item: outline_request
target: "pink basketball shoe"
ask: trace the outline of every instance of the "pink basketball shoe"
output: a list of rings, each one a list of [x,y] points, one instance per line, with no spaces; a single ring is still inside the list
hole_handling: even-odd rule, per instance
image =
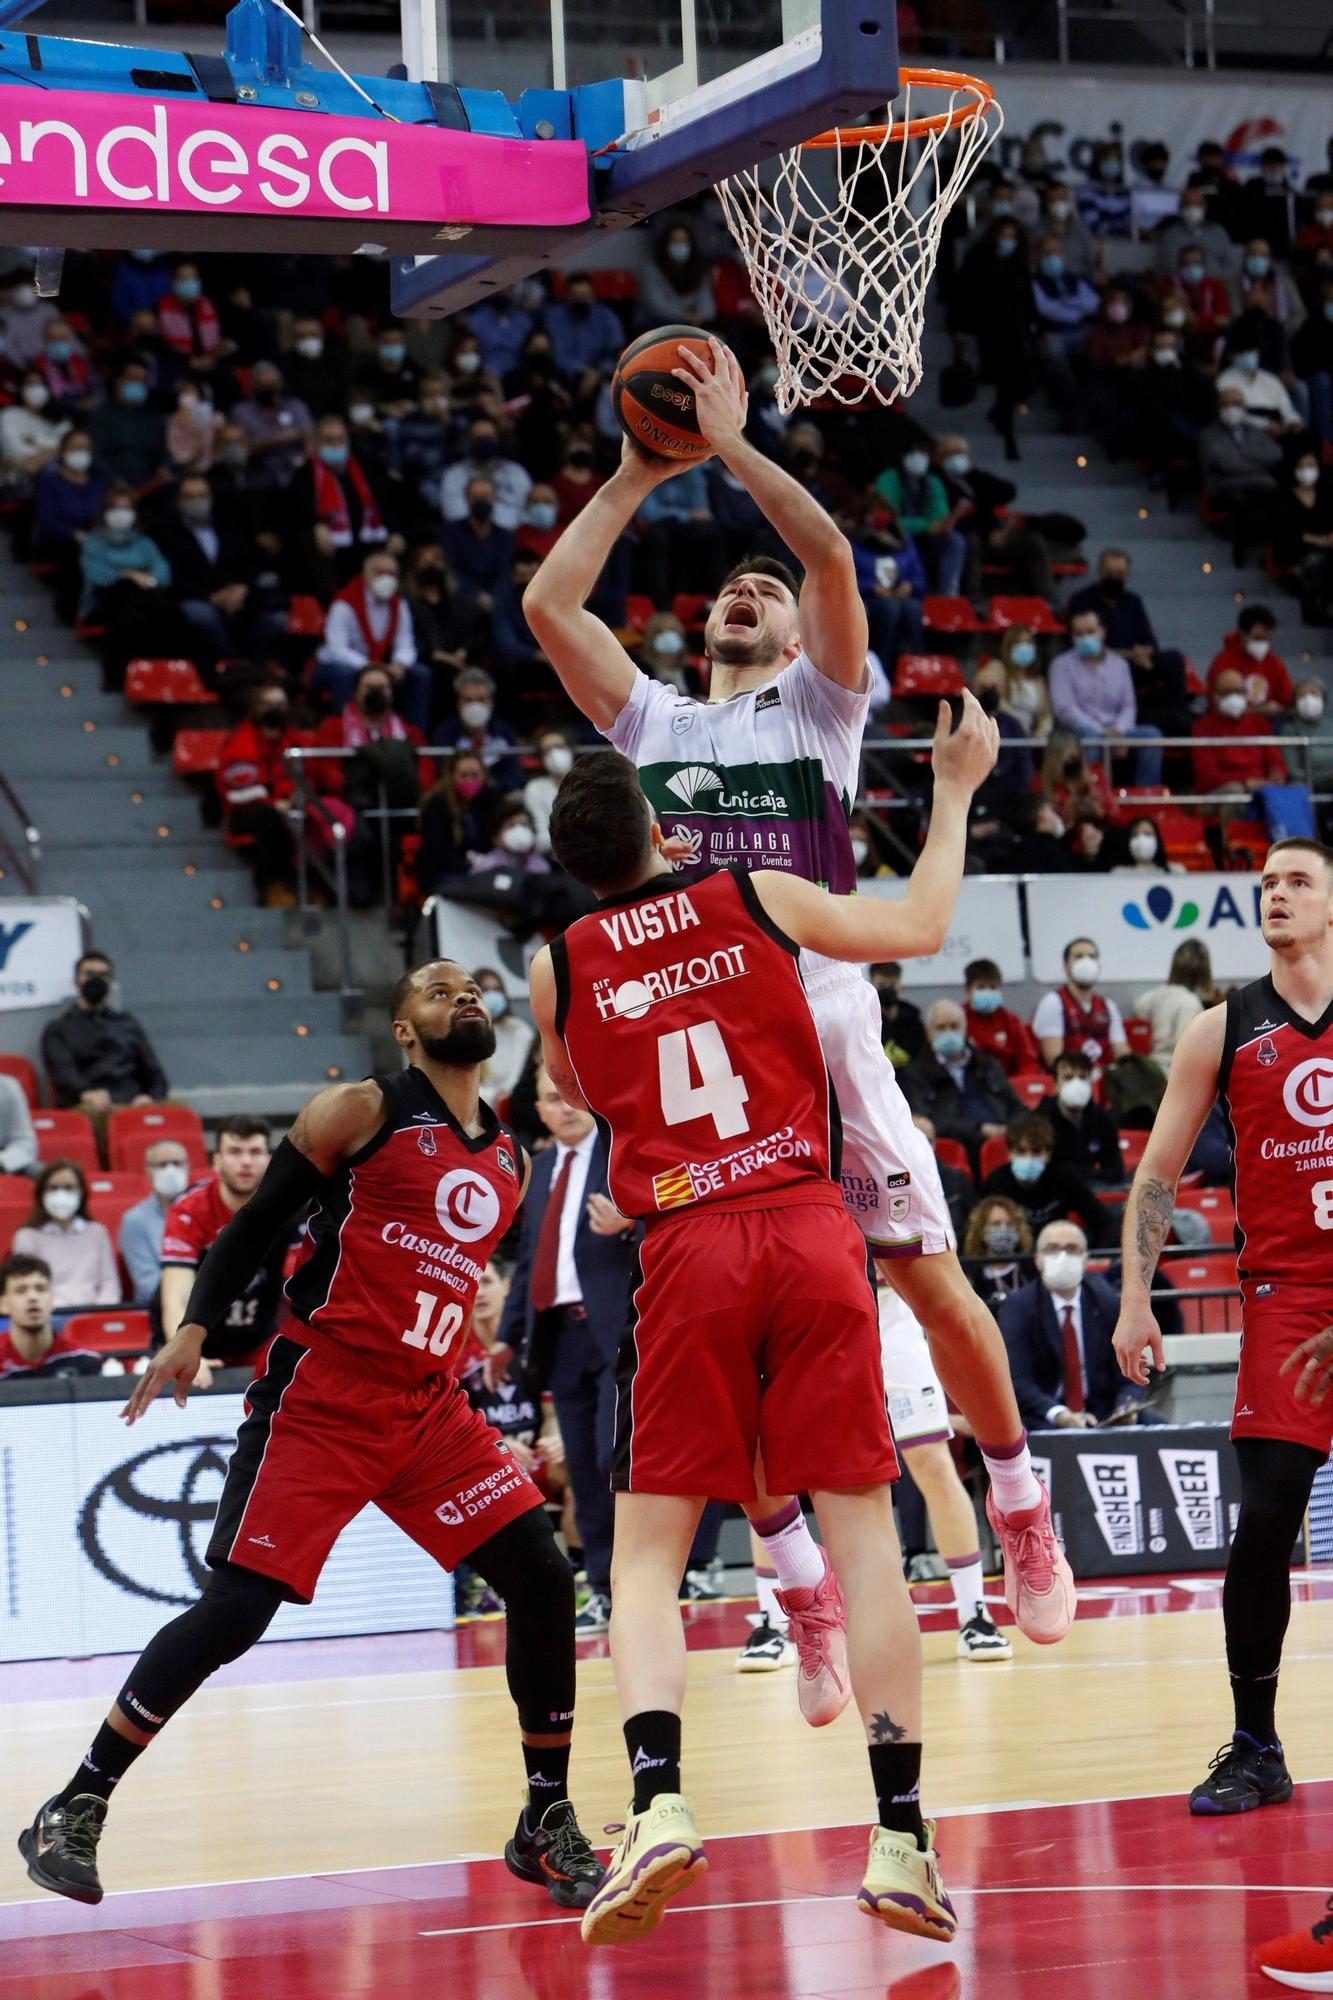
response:
[[[842,1591],[824,1550],[820,1551],[825,1573],[817,1587],[775,1592],[778,1602],[789,1622],[789,1635],[798,1651],[798,1697],[802,1715],[812,1727],[822,1727],[833,1721],[846,1707],[851,1694],[845,1627],[845,1604]]]
[[[1071,1570],[1054,1535],[1048,1494],[1043,1490],[1039,1506],[1006,1516],[996,1509],[993,1493],[987,1493],[986,1515],[1001,1544],[1006,1602],[1020,1630],[1036,1644],[1053,1644],[1065,1636],[1075,1616],[1077,1597]]]

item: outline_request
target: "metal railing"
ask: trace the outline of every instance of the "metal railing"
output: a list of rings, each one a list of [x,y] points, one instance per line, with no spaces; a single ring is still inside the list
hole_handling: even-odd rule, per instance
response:
[[[1263,26],[1262,16],[1246,14],[1219,14],[1215,0],[1202,0],[1198,8],[1172,0],[1160,7],[1072,7],[1067,0],[1057,0],[1058,59],[1063,66],[1070,65],[1070,23],[1084,23],[1115,27],[1125,23],[1164,29],[1180,29],[1184,67],[1194,69],[1201,39],[1204,67],[1213,72],[1217,69],[1218,28]]]
[[[6,776],[0,772],[0,804],[4,810],[0,823],[0,860],[6,873],[12,871],[28,894],[35,894],[39,891],[42,854],[40,832]]]

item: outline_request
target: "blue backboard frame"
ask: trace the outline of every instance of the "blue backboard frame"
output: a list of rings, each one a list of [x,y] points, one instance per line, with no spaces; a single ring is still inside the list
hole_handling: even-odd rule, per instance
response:
[[[558,230],[540,230],[497,255],[447,253],[420,260],[396,257],[392,263],[393,311],[410,317],[445,318],[598,241],[606,233],[627,228],[736,172],[834,125],[855,122],[899,94],[896,0],[820,0],[818,55],[805,67],[757,81],[755,89],[722,107],[665,130],[644,144],[594,158],[595,212],[589,223]],[[607,85],[568,91],[570,135],[587,138],[592,151],[605,140]]]

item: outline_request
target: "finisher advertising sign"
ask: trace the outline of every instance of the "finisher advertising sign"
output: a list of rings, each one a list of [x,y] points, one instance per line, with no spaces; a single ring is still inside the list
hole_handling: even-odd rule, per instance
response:
[[[1235,1456],[1224,1428],[1215,1424],[1043,1432],[1033,1437],[1034,1462],[1050,1493],[1055,1525],[1076,1578],[1224,1569],[1239,1512],[1240,1488]]]

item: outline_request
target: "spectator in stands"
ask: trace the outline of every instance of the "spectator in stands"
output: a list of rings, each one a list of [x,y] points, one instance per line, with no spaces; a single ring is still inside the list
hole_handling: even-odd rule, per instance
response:
[[[993,1170],[982,1183],[982,1197],[1003,1196],[1021,1209],[1035,1238],[1050,1221],[1073,1213],[1081,1220],[1090,1241],[1100,1246],[1112,1242],[1114,1233],[1110,1216],[1082,1175],[1053,1160],[1055,1136],[1049,1119],[1032,1112],[1023,1112],[1011,1120],[1005,1135],[1009,1149],[1009,1161]]]
[[[105,1226],[92,1220],[87,1213],[87,1184],[81,1167],[59,1158],[43,1165],[35,1177],[33,1208],[27,1223],[14,1233],[13,1251],[44,1260],[51,1273],[52,1305],[56,1311],[67,1311],[80,1307],[118,1304],[122,1294],[113,1245]]]
[[[1048,691],[1034,635],[1030,627],[1016,624],[1007,628],[1000,638],[997,657],[1005,671],[1005,687],[999,711],[1014,718],[1021,726],[1025,736],[1041,739],[1048,735],[1053,724]]]
[[[1133,679],[1137,714],[1167,735],[1186,734],[1191,719],[1184,658],[1178,650],[1161,650],[1143,599],[1129,587],[1131,560],[1126,550],[1106,547],[1098,557],[1096,580],[1075,591],[1067,603],[1067,618],[1088,610],[1095,613],[1104,631],[1107,645],[1129,662]]]
[[[902,1070],[925,1046],[925,1029],[920,1010],[901,996],[902,968],[901,963],[889,961],[871,965],[869,969],[871,983],[875,988],[880,1004],[882,1046],[897,1070]]]
[[[1209,667],[1207,683],[1210,694],[1215,693],[1220,676],[1232,669],[1240,673],[1250,713],[1276,717],[1290,711],[1293,698],[1292,680],[1285,664],[1273,650],[1272,641],[1279,622],[1275,613],[1264,604],[1249,604],[1238,615],[1236,629],[1228,633]]]
[[[913,540],[897,530],[885,508],[856,523],[847,522],[859,592],[866,610],[871,652],[879,658],[887,678],[891,678],[896,660],[903,654],[921,654],[924,649],[922,602],[926,586],[925,573]],[[673,479],[656,491],[669,493],[679,481]]]
[[[37,1156],[37,1145],[26,1094],[18,1080],[8,1074],[0,1074],[0,1173],[15,1175],[26,1173],[35,1163]]]
[[[1072,1221],[1059,1218],[1040,1230],[1035,1247],[1039,1276],[1006,1300],[998,1314],[1020,1412],[1029,1431],[1094,1427],[1115,1415],[1118,1422],[1161,1421],[1151,1413],[1136,1410],[1148,1392],[1123,1379],[1111,1343],[1119,1313],[1119,1288],[1103,1277],[1086,1273],[1089,1239]]]
[[[1182,467],[1194,468],[1199,436],[1215,405],[1212,380],[1187,355],[1188,315],[1181,300],[1169,298],[1162,308],[1162,323],[1153,328],[1147,366],[1137,378],[1123,424],[1106,438],[1108,455],[1128,454],[1146,462],[1152,483],[1165,485],[1172,492],[1172,473]]]
[[[215,462],[221,423],[212,403],[196,382],[186,377],[176,386],[174,410],[167,424],[166,443],[167,457],[172,470],[178,472],[192,471],[208,473]]]
[[[1102,966],[1098,947],[1093,939],[1079,936],[1068,943],[1063,954],[1065,980],[1061,987],[1042,996],[1031,1021],[1043,1066],[1053,1071],[1058,1056],[1067,1049],[1082,1049],[1099,1071],[1109,1062],[1130,1053],[1122,1016],[1115,1002],[1098,992]]]
[[[50,413],[51,393],[38,371],[31,368],[23,378],[19,400],[0,411],[0,494],[11,499],[26,498],[40,472],[54,458],[69,427],[68,420]]]
[[[292,329],[292,344],[285,361],[284,374],[289,397],[307,408],[316,419],[345,411],[350,395],[350,370],[345,343],[340,336],[328,330],[317,317],[307,316],[296,320]]]
[[[1328,264],[1322,268],[1321,282],[1313,297],[1310,317],[1294,336],[1292,343],[1292,365],[1308,397],[1311,427],[1325,448],[1333,446],[1333,252]]]
[[[932,1004],[925,1017],[926,1045],[900,1074],[901,1087],[914,1114],[929,1118],[939,1137],[956,1140],[967,1149],[975,1171],[983,1141],[1003,1136],[1008,1122],[1022,1110],[999,1061],[974,1049],[968,1038],[965,1010],[955,1001],[940,999]]]
[[[1314,785],[1319,792],[1333,790],[1333,736],[1325,732],[1326,693],[1322,682],[1312,678],[1296,684],[1294,714],[1279,725],[1279,735],[1311,738],[1308,756],[1304,750],[1294,747],[1286,753],[1290,782]],[[1319,808],[1318,815],[1322,826],[1329,816],[1327,808]]]
[[[1098,426],[1132,397],[1132,389],[1121,385],[1132,382],[1146,365],[1152,330],[1143,318],[1135,316],[1133,291],[1125,283],[1111,285],[1102,297],[1100,318],[1090,328],[1087,338],[1087,366],[1099,379],[1096,401]]]
[[[536,830],[538,852],[550,855],[549,821],[555,796],[564,777],[573,765],[573,751],[568,733],[560,728],[546,728],[537,733],[534,745],[542,767],[538,774],[527,779],[523,789],[523,801]]]
[[[1055,1062],[1052,1091],[1035,1106],[1036,1113],[1048,1120],[1054,1135],[1053,1160],[1087,1182],[1118,1183],[1125,1178],[1119,1145],[1117,1121],[1110,1110],[1093,1102],[1093,1064],[1082,1050],[1070,1049],[1062,1052]]]
[[[150,484],[167,467],[166,420],[161,410],[151,405],[148,367],[141,361],[133,358],[124,365],[116,379],[112,398],[94,410],[87,424],[99,468],[110,478],[137,490]]]
[[[162,1234],[166,1215],[175,1201],[186,1191],[190,1178],[188,1149],[177,1139],[161,1139],[146,1148],[143,1168],[150,1181],[152,1192],[122,1215],[118,1235],[119,1254],[130,1279],[130,1297],[135,1306],[147,1311],[155,1305],[160,1287]]]
[[[117,1104],[147,1105],[167,1097],[168,1083],[145,1029],[133,1015],[109,1004],[113,994],[114,966],[107,954],[95,950],[84,953],[75,963],[73,981],[77,998],[41,1031],[41,1059],[58,1108],[80,1108],[98,1121]]]
[[[1202,359],[1229,324],[1234,310],[1234,301],[1227,279],[1220,274],[1221,268],[1199,246],[1186,244],[1179,250],[1176,269],[1179,292],[1189,316],[1189,327],[1199,345],[1198,359]],[[1178,295],[1174,290],[1164,291],[1164,302]]]
[[[1032,785],[1035,768],[1034,753],[1024,744],[1025,726],[1002,708],[1007,682],[1004,666],[998,658],[984,663],[973,677],[973,689],[982,708],[995,718],[1001,745],[994,769],[973,796],[968,837],[980,853],[982,844],[1008,840],[1014,818],[1021,812]]]
[[[51,1269],[43,1256],[13,1252],[0,1263],[0,1313],[7,1317],[8,1326],[0,1335],[0,1381],[20,1380],[26,1376],[96,1375],[101,1372],[101,1359],[81,1346],[78,1336],[53,1326],[54,1307]]]
[[[1280,376],[1263,366],[1259,340],[1250,323],[1239,323],[1228,332],[1224,366],[1216,379],[1219,398],[1227,391],[1238,391],[1246,412],[1246,421],[1252,428],[1266,428],[1275,439],[1300,433],[1303,427],[1302,420]]]
[[[934,452],[935,471],[944,484],[949,509],[968,545],[963,588],[969,596],[981,593],[983,567],[992,574],[989,587],[1050,598],[1052,585],[1048,542],[1038,522],[1010,510],[1017,491],[1014,484],[975,465],[967,440],[961,434],[949,433],[938,438]]]
[[[520,297],[518,286],[492,294],[468,310],[468,323],[479,341],[483,368],[496,377],[503,378],[518,366],[525,344],[534,330],[535,321]]]
[[[185,260],[175,266],[170,289],[158,303],[158,325],[160,336],[170,358],[168,373],[187,372],[205,377],[215,371],[222,356],[224,344],[219,316],[212,300],[206,296],[198,266]]]
[[[1039,354],[1048,390],[1063,428],[1074,428],[1080,420],[1083,398],[1082,377],[1087,355],[1089,335],[1102,305],[1099,295],[1089,280],[1066,269],[1058,238],[1043,237],[1036,246],[1037,261],[1031,284]]]
[[[716,317],[710,262],[701,251],[689,221],[676,219],[660,232],[647,265],[640,271],[635,316],[635,325],[640,332],[664,325],[712,325]]]
[[[870,813],[863,808],[855,807],[848,818],[849,836],[857,877],[862,880],[893,876],[896,872],[884,859],[881,834]]]
[[[366,556],[359,575],[337,592],[329,608],[312,682],[313,688],[327,695],[333,708],[341,712],[352,698],[359,675],[371,663],[383,667],[395,691],[397,705],[404,718],[424,738],[429,725],[432,685],[430,670],[418,661],[412,611],[401,592],[398,559],[385,549]]]
[[[1323,477],[1319,457],[1314,448],[1300,452],[1274,515],[1272,547],[1274,559],[1299,595],[1305,622],[1323,624],[1333,619],[1333,482]]]
[[[1094,279],[1099,275],[1104,251],[1092,236],[1079,216],[1069,189],[1062,182],[1052,181],[1043,190],[1040,228],[1044,238],[1058,241],[1066,268],[1076,275]]]
[[[1095,610],[1075,613],[1068,621],[1072,647],[1054,657],[1049,670],[1050,700],[1056,722],[1078,734],[1095,761],[1110,756],[1123,741],[1140,744],[1133,757],[1133,782],[1142,789],[1161,784],[1160,730],[1153,724],[1139,721],[1132,671],[1124,657],[1107,649],[1105,629]]]
[[[264,595],[250,583],[259,565],[254,544],[232,528],[227,518],[216,522],[212,489],[203,474],[193,473],[180,481],[173,509],[161,520],[156,539],[169,571],[173,598],[197,645],[191,650],[197,661],[208,666],[224,656],[246,656],[285,629],[285,615],[274,610],[264,617]]]
[[[1159,826],[1152,818],[1143,816],[1130,821],[1125,831],[1121,859],[1112,864],[1110,873],[1121,875],[1135,874],[1157,876],[1169,872],[1182,872],[1182,864],[1169,862]]]
[[[1137,162],[1139,177],[1131,190],[1132,235],[1149,236],[1177,211],[1180,198],[1176,190],[1166,184],[1171,158],[1168,147],[1161,141],[1149,141],[1138,151]]]
[[[1225,274],[1232,269],[1235,259],[1234,249],[1226,230],[1208,216],[1206,190],[1196,175],[1191,175],[1182,194],[1177,212],[1164,221],[1156,239],[1155,269],[1160,278],[1169,278],[1178,271],[1182,253],[1195,250],[1206,268]]]
[[[74,616],[82,581],[78,550],[84,536],[98,523],[108,484],[99,470],[95,472],[91,439],[87,431],[72,429],[62,439],[59,452],[37,475],[33,495],[34,525],[33,553],[38,559],[56,564],[55,592],[58,614],[67,621]]]
[[[957,526],[962,507],[950,507],[943,481],[931,471],[930,454],[924,443],[908,445],[897,465],[886,468],[874,482],[874,491],[891,506],[901,531],[914,539],[928,575],[939,593],[947,596],[959,593],[967,554],[967,542]]]
[[[1215,986],[1207,944],[1193,939],[1182,942],[1174,951],[1166,981],[1140,995],[1135,1004],[1135,1014],[1149,1021],[1152,1029],[1151,1057],[1165,1071],[1169,1071],[1177,1042],[1190,1021],[1208,1007],[1218,1004],[1223,997]]]
[[[574,405],[572,393],[557,373],[549,336],[540,326],[527,338],[518,365],[504,378],[516,443],[516,454],[538,483],[549,480],[558,462],[561,427],[567,422]]]
[[[537,850],[535,825],[519,795],[503,799],[496,815],[488,847],[470,856],[469,869],[473,875],[537,876],[551,874],[554,864]]]
[[[585,371],[601,371],[610,367],[625,344],[625,329],[613,308],[597,301],[592,277],[586,273],[576,272],[568,274],[563,300],[552,300],[543,310],[542,325],[549,337],[557,370],[570,384],[577,383]]]
[[[51,302],[39,298],[30,271],[22,271],[9,280],[0,314],[0,334],[4,337],[8,358],[25,370],[35,361],[44,343],[45,331],[51,320],[59,317],[58,310]]]
[[[1107,836],[1116,823],[1118,808],[1102,763],[1090,763],[1077,737],[1070,730],[1052,729],[1043,756],[1039,782],[1040,795],[1063,827],[1066,844],[1075,861],[1101,869],[1110,865]]]
[[[1033,361],[1031,342],[1032,290],[1019,227],[1010,217],[997,218],[964,258],[955,289],[955,306],[959,330],[975,339],[980,375],[994,386],[995,400],[990,419],[1004,442],[1006,460],[1014,461],[1019,455],[1013,427],[1017,406],[1031,385]]]
[[[677,591],[702,591],[716,588],[724,571],[716,526],[710,508],[708,483],[702,466],[692,466],[649,491],[634,520],[641,534],[636,559],[644,592],[657,604],[668,604]],[[879,650],[871,633],[871,649]]]
[[[385,545],[390,537],[376,494],[363,468],[351,452],[347,425],[340,416],[331,415],[318,420],[313,451],[295,473],[286,494],[290,505],[284,508],[289,544],[301,585],[326,601],[360,569],[368,553]]]
[[[548,481],[535,481],[529,491],[523,519],[515,534],[515,546],[529,551],[542,560],[550,553],[560,535],[558,498],[554,488]]]
[[[105,625],[104,685],[112,690],[122,687],[127,663],[136,656],[157,657],[171,650],[179,615],[166,590],[172,580],[170,564],[140,522],[133,492],[123,485],[107,488],[97,524],[81,540],[79,555],[82,580],[79,616]]]
[[[1244,309],[1236,330],[1243,324],[1254,323],[1261,334],[1261,344],[1268,342],[1266,351],[1275,357],[1276,372],[1283,372],[1286,351],[1285,336],[1304,321],[1306,314],[1298,289],[1282,266],[1275,261],[1270,243],[1261,235],[1246,243],[1239,283]]]
[[[962,1238],[962,1254],[972,1287],[994,1312],[1004,1301],[1029,1280],[1031,1273],[1032,1232],[1026,1216],[1018,1204],[998,1195],[978,1201],[970,1210]]]
[[[289,908],[295,904],[296,861],[294,840],[287,809],[296,785],[290,768],[283,759],[288,747],[305,747],[308,739],[290,726],[290,707],[283,687],[263,683],[250,691],[247,717],[232,731],[221,748],[216,778],[228,841],[242,849],[252,873],[260,902],[268,908]]]
[[[550,663],[534,637],[523,607],[523,595],[541,563],[533,550],[515,547],[510,574],[497,596],[492,624],[492,646],[495,665],[504,682],[507,703],[529,695],[547,699],[551,688]]]
[[[440,506],[446,521],[457,522],[466,519],[469,509],[468,489],[477,476],[490,483],[494,501],[493,518],[496,528],[512,534],[522,520],[533,480],[522,465],[503,454],[499,429],[495,421],[487,416],[478,416],[470,427],[466,454],[444,472],[440,490]]]
[[[1287,257],[1295,236],[1295,199],[1290,182],[1290,164],[1284,148],[1274,144],[1265,147],[1260,154],[1260,173],[1243,184],[1237,203],[1236,226],[1232,233],[1243,238],[1260,236],[1266,238],[1278,257]]]
[[[259,361],[252,370],[250,397],[235,404],[230,414],[231,421],[244,433],[256,475],[262,485],[285,488],[308,455],[316,421],[309,406],[298,396],[287,391],[281,370],[271,361]]]
[[[1036,1045],[1026,1024],[1004,1004],[1003,980],[1000,968],[992,959],[978,958],[964,967],[964,1007],[966,1031],[969,1043],[978,1053],[993,1058],[1008,1078],[1037,1067]]]
[[[1241,240],[1244,232],[1235,226],[1240,190],[1228,163],[1227,152],[1219,141],[1210,140],[1201,143],[1196,152],[1196,169],[1190,180],[1205,191],[1209,217],[1226,229],[1230,239]]]
[[[1249,422],[1245,395],[1240,387],[1221,387],[1219,383],[1217,420],[1204,428],[1199,440],[1199,459],[1207,504],[1228,515],[1230,536],[1240,562],[1246,540],[1265,536],[1265,526],[1280,492],[1277,475],[1283,461],[1283,447],[1267,427]]]
[[[102,398],[101,385],[69,323],[57,317],[46,324],[42,348],[34,358],[34,367],[50,392],[51,415],[75,420]]]
[[[423,784],[432,782],[433,767],[418,754],[426,739],[421,731],[394,711],[394,683],[390,667],[371,661],[357,674],[353,696],[338,714],[325,719],[314,741],[355,753],[334,763],[310,766],[310,780],[322,796],[337,794],[343,807],[358,815],[347,853],[350,897],[355,907],[368,907],[374,899],[376,884],[384,879],[383,848],[388,847],[390,881],[400,855],[404,833],[415,824]],[[382,812],[394,815],[388,820],[367,817]]]
[[[418,880],[424,896],[432,892],[446,879],[468,873],[471,856],[487,847],[487,832],[502,804],[500,789],[489,780],[482,758],[469,748],[454,753],[434,787],[423,798],[421,810],[421,846],[418,858]]]
[[[269,1164],[271,1140],[267,1122],[253,1115],[232,1113],[220,1120],[211,1161],[213,1175],[176,1200],[165,1219],[162,1243],[162,1275],[153,1346],[172,1337],[181,1323],[198,1268],[228,1223],[246,1205],[262,1180]],[[210,1328],[192,1387],[210,1387],[214,1367],[243,1366],[255,1368],[276,1328],[290,1231],[282,1231],[268,1244],[248,1285],[233,1301],[224,1319]]]
[[[1130,194],[1124,183],[1124,162],[1122,146],[1118,140],[1105,140],[1094,144],[1090,179],[1077,189],[1076,198],[1080,217],[1093,237],[1126,237],[1130,234],[1131,206]]]
[[[1265,710],[1249,710],[1243,674],[1233,665],[1209,674],[1212,706],[1195,721],[1191,734],[1205,739],[1193,752],[1193,789],[1218,801],[1225,808],[1220,817],[1248,816],[1252,793],[1261,785],[1285,783],[1286,766],[1275,742],[1270,748],[1248,739],[1273,736],[1273,726]],[[1235,741],[1212,742],[1233,737]]]
[[[373,406],[381,420],[397,421],[407,415],[417,398],[420,382],[418,370],[408,356],[405,333],[400,323],[392,323],[380,331],[372,357],[353,373],[352,401],[363,395]]]
[[[444,555],[458,586],[460,604],[467,606],[478,623],[492,617],[496,596],[510,572],[515,538],[494,523],[495,491],[490,479],[474,474],[466,489],[467,511],[464,519],[445,523],[441,536]]]
[[[455,749],[469,749],[482,760],[492,782],[505,794],[521,790],[524,776],[517,752],[517,738],[510,725],[495,715],[496,683],[483,669],[467,667],[454,679],[456,709],[435,732],[439,744]]]
[[[473,975],[493,1024],[496,1037],[496,1053],[482,1065],[481,1078],[482,1095],[491,1104],[510,1095],[523,1070],[534,1043],[535,1030],[532,1024],[514,1011],[502,975],[493,967],[480,967]]]
[[[498,420],[503,406],[504,394],[499,379],[485,367],[479,341],[466,325],[460,322],[446,360],[445,371],[448,381],[450,403],[456,415],[466,421],[483,412]]]

